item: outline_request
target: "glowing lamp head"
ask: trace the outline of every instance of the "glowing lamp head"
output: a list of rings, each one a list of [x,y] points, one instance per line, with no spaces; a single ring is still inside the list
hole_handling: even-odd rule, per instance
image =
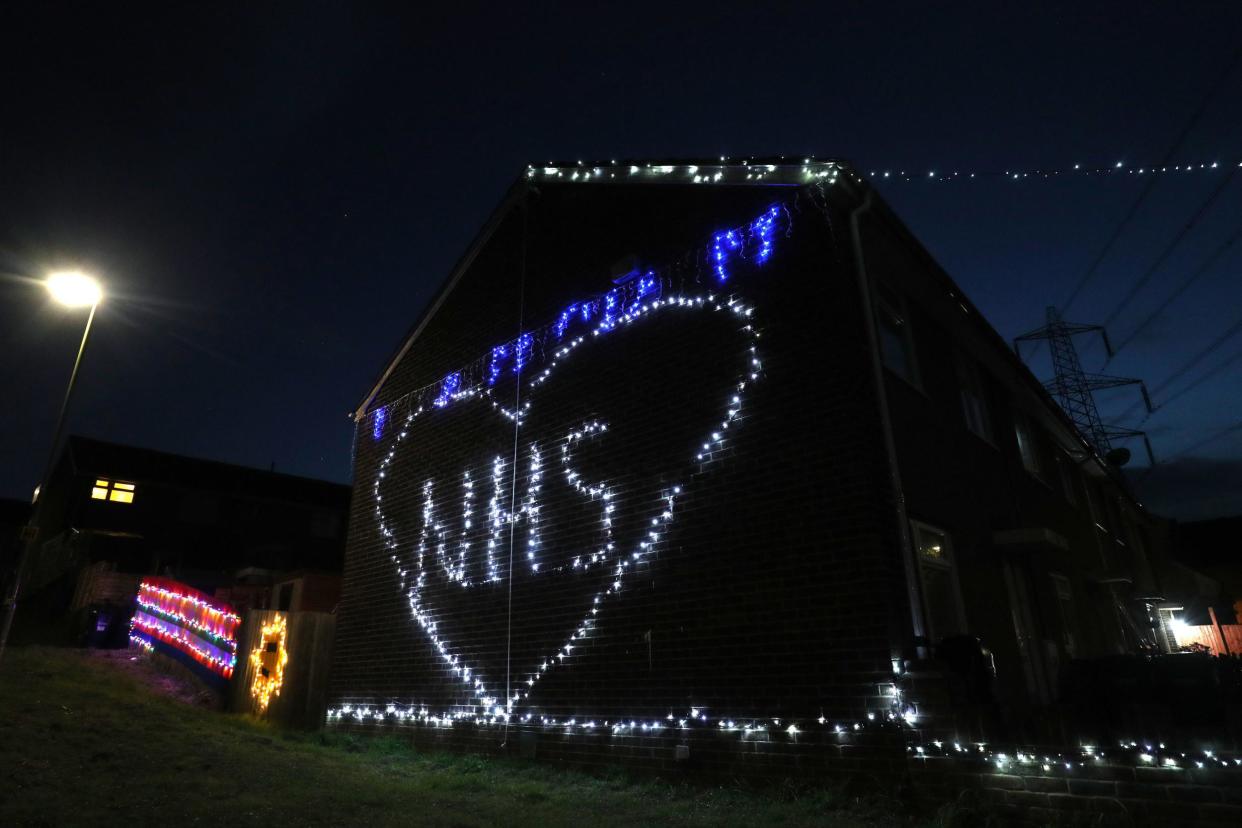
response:
[[[78,272],[63,272],[50,275],[46,282],[49,292],[57,302],[68,307],[82,307],[93,306],[99,303],[103,296],[101,286],[96,279]]]

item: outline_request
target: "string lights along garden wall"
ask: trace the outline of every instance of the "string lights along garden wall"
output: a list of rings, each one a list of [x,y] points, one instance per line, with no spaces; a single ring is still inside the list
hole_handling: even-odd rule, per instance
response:
[[[789,439],[771,418],[782,415],[793,431],[814,420],[815,389],[781,389],[781,404],[760,412],[751,405],[768,381],[764,303],[778,316],[810,309],[780,283],[755,289],[794,242],[796,226],[811,228],[809,247],[822,255],[829,227],[820,188],[798,187],[777,200],[757,189],[746,195],[768,201],[736,226],[698,232],[702,245],[678,267],[637,267],[602,293],[565,302],[542,317],[547,323],[496,344],[476,340],[477,359],[415,389],[381,399],[359,424],[358,497],[354,511],[329,722],[380,719],[442,726],[454,722],[486,727],[567,727],[614,733],[697,727],[747,735],[775,727],[787,739],[807,728],[832,728],[819,702],[766,701],[784,694],[811,700],[832,679],[806,674],[797,688],[776,686],[804,660],[836,666],[829,654],[800,648],[805,631],[781,635],[762,657],[784,659],[783,669],[733,669],[741,655],[730,636],[771,636],[770,618],[793,624],[825,609],[792,618],[777,594],[806,587],[785,570],[826,565],[802,551],[817,542],[809,532],[781,542],[778,516],[763,502],[800,488],[785,508],[795,515],[820,494],[798,486],[793,468],[770,486],[765,478],[797,458],[811,463],[818,448]],[[386,606],[378,587],[384,578],[401,597],[409,630],[393,629],[392,640],[409,659],[391,655],[358,602],[361,595]],[[855,613],[868,630],[853,634],[851,670],[891,673],[883,626]],[[903,721],[916,713],[874,684],[830,700],[861,715],[864,695],[875,696],[879,720]],[[866,375],[865,346],[856,320],[818,341],[829,347],[837,335],[852,342],[851,374]],[[755,542],[712,537],[727,522],[711,515],[718,508],[743,521]],[[798,326],[777,337],[787,371],[793,350],[817,336]],[[697,614],[675,591],[723,604]],[[698,675],[657,679],[657,661]],[[777,559],[761,542],[770,525],[783,546]],[[703,644],[690,643],[713,623],[727,630]],[[388,671],[366,664],[366,651],[393,660]],[[747,582],[757,592],[738,601],[727,596]],[[792,393],[805,401],[796,414],[783,408]],[[748,607],[770,593],[775,602],[758,613]],[[824,285],[825,296],[842,298],[842,284]],[[864,417],[851,415],[849,428],[872,428]],[[857,494],[875,510],[874,491]],[[763,489],[748,497],[746,477]],[[842,684],[858,678],[838,670]],[[867,409],[865,394],[851,404]],[[869,474],[865,467],[838,476]]]
[[[136,609],[131,621],[130,640],[138,646],[149,651],[160,651],[186,659],[210,675],[226,679],[231,678],[237,659],[237,632],[242,620],[230,608],[179,582],[164,578],[148,577],[141,581],[136,600]]]

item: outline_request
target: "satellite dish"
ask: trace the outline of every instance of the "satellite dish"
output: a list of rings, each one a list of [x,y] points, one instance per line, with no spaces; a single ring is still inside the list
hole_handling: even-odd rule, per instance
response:
[[[1129,449],[1124,447],[1118,447],[1110,450],[1106,455],[1105,459],[1112,465],[1119,468],[1124,466],[1131,460],[1131,453]]]

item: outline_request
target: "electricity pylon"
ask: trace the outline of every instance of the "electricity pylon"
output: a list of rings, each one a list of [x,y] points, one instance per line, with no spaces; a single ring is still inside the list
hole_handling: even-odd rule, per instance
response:
[[[1132,385],[1137,385],[1149,414],[1153,410],[1145,383],[1139,379],[1087,373],[1083,370],[1074,345],[1073,336],[1099,331],[1109,358],[1114,354],[1104,326],[1072,323],[1064,321],[1055,307],[1047,307],[1047,325],[1014,338],[1014,348],[1020,358],[1019,346],[1021,342],[1048,340],[1055,376],[1043,385],[1054,396],[1086,441],[1092,445],[1101,457],[1108,458],[1113,449],[1112,441],[1142,436],[1150,462],[1154,463],[1154,456],[1147,434],[1142,431],[1105,424],[1100,417],[1093,394],[1096,390]]]

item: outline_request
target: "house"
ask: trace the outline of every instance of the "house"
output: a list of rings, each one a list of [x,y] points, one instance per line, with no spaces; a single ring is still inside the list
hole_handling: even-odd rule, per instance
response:
[[[31,505],[25,501],[10,499],[0,499],[0,584],[7,583],[18,556],[18,552],[21,544],[21,529],[29,520]]]
[[[1115,468],[1097,455],[1026,367],[857,171],[836,161],[768,160],[537,166],[519,178],[357,407],[355,483],[329,701],[329,723],[420,726],[481,745],[575,736],[574,756],[613,751],[621,739],[682,757],[688,733],[720,733],[735,741],[807,741],[812,733],[873,722],[920,723],[970,705],[998,710],[985,724],[1015,720],[1054,701],[1068,662],[1158,647],[1166,526],[1131,497]]]
[[[1216,611],[1223,612],[1235,605],[1242,605],[1242,544],[1239,540],[1239,534],[1242,530],[1242,516],[1228,516],[1219,518],[1181,522],[1174,525],[1174,540],[1178,562],[1217,581],[1221,589],[1220,602],[1223,606]]]
[[[54,615],[68,609],[91,614],[90,640],[125,640],[124,631],[140,575],[168,575],[204,592],[250,588],[236,608],[271,605],[272,586],[292,573],[309,570],[339,580],[350,491],[348,486],[76,436],[68,438],[43,491],[37,545],[27,562],[23,588],[27,610],[39,604]]]

